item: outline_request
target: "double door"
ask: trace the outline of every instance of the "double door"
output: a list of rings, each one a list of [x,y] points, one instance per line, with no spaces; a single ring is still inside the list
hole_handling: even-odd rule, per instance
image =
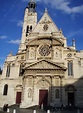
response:
[[[43,106],[41,105],[46,106],[48,103],[48,90],[39,90],[39,106]]]

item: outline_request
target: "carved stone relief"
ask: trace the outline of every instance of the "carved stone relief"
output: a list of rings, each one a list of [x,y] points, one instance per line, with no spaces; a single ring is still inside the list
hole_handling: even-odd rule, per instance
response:
[[[49,87],[49,83],[45,80],[43,79],[37,83],[37,87],[42,88],[48,88]]]
[[[54,48],[54,58],[61,58],[62,56],[61,49],[59,48]]]
[[[30,47],[29,50],[29,59],[35,59],[35,48],[34,47]]]

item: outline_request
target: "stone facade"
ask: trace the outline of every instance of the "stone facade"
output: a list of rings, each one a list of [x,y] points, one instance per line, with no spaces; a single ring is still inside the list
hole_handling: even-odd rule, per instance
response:
[[[35,0],[31,0],[28,4],[28,8],[25,9],[24,20],[22,34],[21,42],[17,53],[14,57],[11,52],[7,57],[5,61],[3,71],[1,76],[0,77],[0,106],[3,106],[3,104],[7,103],[10,105],[16,104],[20,104],[20,107],[24,108],[29,107],[36,105],[49,105],[49,104],[53,106],[56,104],[56,106],[60,106],[62,102],[65,105],[79,106],[83,106],[83,55],[83,51],[78,52],[76,49],[75,44],[75,40],[72,41],[72,46],[70,47],[67,46],[67,41],[63,34],[61,29],[59,30],[49,15],[47,10],[45,10],[45,11],[39,22],[37,22],[37,14],[35,10],[36,6]]]

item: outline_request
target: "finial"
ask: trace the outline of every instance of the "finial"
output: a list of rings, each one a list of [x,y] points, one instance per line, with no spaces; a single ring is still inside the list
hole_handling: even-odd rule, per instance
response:
[[[47,8],[45,8],[45,12],[47,12]]]
[[[12,52],[11,50],[8,56],[12,56],[13,55]]]
[[[60,32],[62,35],[62,29],[60,27]]]
[[[12,55],[12,51],[10,51],[11,56]]]
[[[72,42],[72,46],[75,47],[75,39],[73,39]]]

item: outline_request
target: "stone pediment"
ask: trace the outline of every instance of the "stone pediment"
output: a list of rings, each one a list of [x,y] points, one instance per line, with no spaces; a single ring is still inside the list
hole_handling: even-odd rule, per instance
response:
[[[35,28],[32,32],[35,33],[36,32],[40,34],[50,33],[50,34],[54,32],[58,32],[59,30],[49,15],[47,11],[45,11],[45,12],[40,20]]]
[[[26,65],[25,67],[26,71],[28,69],[48,69],[51,70],[49,69],[61,70],[65,70],[67,69],[63,66],[57,63],[54,63],[50,61],[44,60],[40,60],[40,61],[33,63],[29,65]]]

